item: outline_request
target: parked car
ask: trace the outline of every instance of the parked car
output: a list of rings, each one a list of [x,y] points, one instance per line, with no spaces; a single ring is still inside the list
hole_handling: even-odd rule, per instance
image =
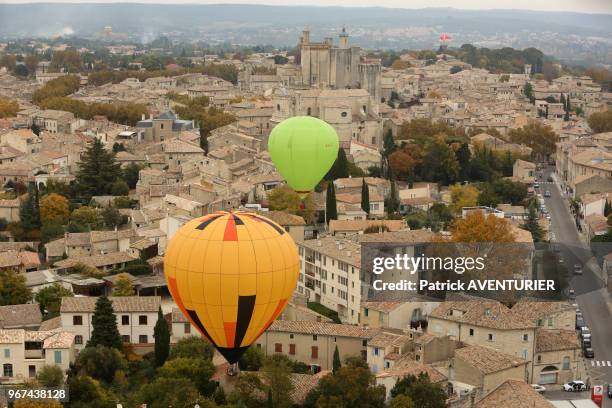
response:
[[[612,398],[612,384],[608,384],[607,387],[607,394],[609,398]]]
[[[591,335],[591,331],[589,327],[588,326],[584,326],[580,329],[581,333],[580,333],[582,338],[585,338],[586,336],[590,337]]]
[[[544,197],[551,197],[551,194],[549,190],[546,190],[544,194]]]
[[[590,347],[588,347],[584,349],[584,357],[587,358],[594,358],[594,352],[592,348]]]
[[[582,340],[582,344],[583,350],[586,350],[587,348],[591,348],[592,346],[591,338],[590,337],[588,338],[583,338]]]
[[[533,185],[534,189],[539,189],[540,187],[538,183],[534,183]]]
[[[568,294],[568,299],[571,300],[575,300],[576,298],[576,297],[574,289],[569,289]]]
[[[543,386],[538,384],[531,384],[532,389],[533,389],[537,392],[541,394],[543,394],[546,390],[547,389]]]
[[[576,320],[576,329],[579,330],[583,327],[585,326],[585,322],[583,318],[581,317],[577,317]]]
[[[574,274],[578,275],[582,275],[583,273],[583,269],[581,264],[575,264],[574,267]]]
[[[581,391],[585,391],[586,389],[586,384],[582,381],[578,380],[574,380],[567,383],[563,384],[563,390],[568,392]]]

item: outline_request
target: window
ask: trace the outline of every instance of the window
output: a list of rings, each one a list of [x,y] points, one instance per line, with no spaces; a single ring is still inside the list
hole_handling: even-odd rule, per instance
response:
[[[13,368],[12,364],[8,364],[8,363],[3,365],[3,376],[6,377],[13,377]]]
[[[569,370],[570,368],[570,357],[568,356],[564,356],[566,357],[563,357],[562,369],[565,370]]]
[[[184,323],[184,333],[186,334],[190,334],[191,332],[191,324],[189,323]]]
[[[552,317],[548,319],[548,326],[551,327],[553,326],[553,319]]]
[[[362,342],[362,346],[365,347],[367,346],[367,340],[363,340]]]
[[[276,106],[276,110],[279,111],[280,111],[280,104],[277,104]]]
[[[290,344],[289,347],[289,354],[291,355],[295,355],[296,353],[296,349],[295,344]]]
[[[389,361],[385,361],[385,367],[386,369],[390,368],[390,363]]]
[[[543,356],[539,355],[537,357],[537,361],[539,364],[542,360],[542,357]]]
[[[524,359],[528,359],[528,350],[524,349],[523,351],[522,349],[522,358]]]
[[[317,341],[317,335],[313,335],[313,341]]]
[[[384,323],[385,318],[385,314],[381,312],[379,312],[379,321],[380,323]]]
[[[311,116],[311,109],[309,106],[307,109],[307,115],[310,116]]]
[[[73,316],[73,325],[83,325],[83,317],[80,315],[77,315]]]
[[[365,316],[368,317],[369,313],[369,312],[368,308],[365,308],[364,311]]]
[[[75,344],[81,345],[82,343],[83,345],[83,339],[82,335],[76,335],[75,338]]]
[[[379,349],[380,348],[376,347],[374,349],[374,355],[377,356],[379,355]]]
[[[282,344],[278,343],[276,343],[275,346],[275,352],[280,353],[282,353]]]
[[[163,129],[164,129],[164,124],[162,124],[164,123],[160,124],[160,128]]]
[[[523,341],[528,341],[529,339],[529,338],[528,334],[523,334]]]
[[[292,339],[294,338],[294,334],[290,334],[289,338],[290,336],[290,339]]]
[[[343,118],[347,116],[347,112],[341,112],[341,117],[343,117]]]
[[[469,334],[470,336],[474,336],[474,329],[469,329]]]
[[[147,320],[148,320],[146,315],[140,315],[139,318],[139,325],[147,325]]]
[[[311,351],[311,358],[316,359],[318,359],[318,347],[316,346],[312,346]]]
[[[122,325],[129,325],[129,315],[122,315],[121,317],[121,321]]]
[[[140,335],[139,338],[139,343],[142,344],[147,344],[148,342],[148,336],[146,335]]]
[[[55,364],[61,364],[62,362],[62,352],[59,350],[55,350],[54,353],[54,360]]]
[[[128,335],[122,335],[121,338],[123,343],[130,343],[130,336]]]
[[[494,335],[491,333],[489,333],[488,336],[488,341],[494,341]]]
[[[11,350],[7,348],[8,349],[4,349],[4,357],[6,358],[10,358],[11,356],[10,350],[11,352]]]

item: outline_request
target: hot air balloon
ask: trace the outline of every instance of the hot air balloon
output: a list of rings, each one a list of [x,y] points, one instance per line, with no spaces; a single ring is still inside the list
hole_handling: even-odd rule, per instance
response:
[[[268,148],[271,159],[280,173],[285,179],[288,185],[292,188],[303,198],[312,191],[330,169],[337,157],[339,145],[338,137],[334,128],[322,120],[309,116],[295,116],[287,119],[278,124],[269,135]]]
[[[264,217],[254,213],[238,211],[234,212],[221,212],[213,213],[190,221],[180,228],[168,244],[164,260],[164,268],[167,285],[176,304],[189,321],[211,342],[230,364],[235,364],[246,349],[269,327],[284,308],[294,291],[299,273],[299,259],[295,243],[283,227]]]

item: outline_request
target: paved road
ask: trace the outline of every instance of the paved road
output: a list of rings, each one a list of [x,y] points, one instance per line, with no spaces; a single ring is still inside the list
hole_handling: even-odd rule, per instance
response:
[[[584,315],[587,324],[593,332],[593,347],[596,359],[585,361],[593,384],[603,384],[612,383],[612,318],[608,304],[608,296],[603,287],[603,283],[598,274],[585,264],[592,259],[592,254],[580,239],[573,216],[570,212],[558,186],[552,183],[542,183],[540,189],[544,193],[547,189],[551,194],[551,198],[545,198],[546,206],[551,215],[552,229],[557,242],[562,243],[561,256],[568,268],[570,276],[570,287],[574,289],[577,295],[577,302]],[[573,266],[576,262],[585,265],[583,275],[573,275]],[[612,400],[605,398],[604,407],[612,408]],[[548,168],[544,175],[544,181],[551,174],[552,168]]]

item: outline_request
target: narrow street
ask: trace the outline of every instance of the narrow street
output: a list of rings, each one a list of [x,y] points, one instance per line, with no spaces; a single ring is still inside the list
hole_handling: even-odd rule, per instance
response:
[[[600,271],[592,266],[593,256],[587,245],[582,241],[575,224],[574,217],[569,211],[567,201],[563,198],[559,185],[545,181],[552,174],[553,168],[548,166],[544,172],[543,182],[540,183],[540,193],[550,191],[551,196],[545,199],[546,206],[551,216],[551,229],[554,234],[556,242],[561,244],[561,257],[568,269],[570,288],[574,289],[577,296],[577,302],[584,316],[586,323],[593,333],[593,339],[594,359],[586,359],[585,363],[591,379],[591,384],[607,384],[612,382],[612,318],[609,307],[609,296],[599,275]],[[583,264],[583,275],[573,275],[574,264]],[[559,398],[558,391],[545,394],[547,398],[552,399]],[[612,408],[612,400],[604,396],[604,407]],[[586,398],[590,398],[590,393],[581,393]]]

